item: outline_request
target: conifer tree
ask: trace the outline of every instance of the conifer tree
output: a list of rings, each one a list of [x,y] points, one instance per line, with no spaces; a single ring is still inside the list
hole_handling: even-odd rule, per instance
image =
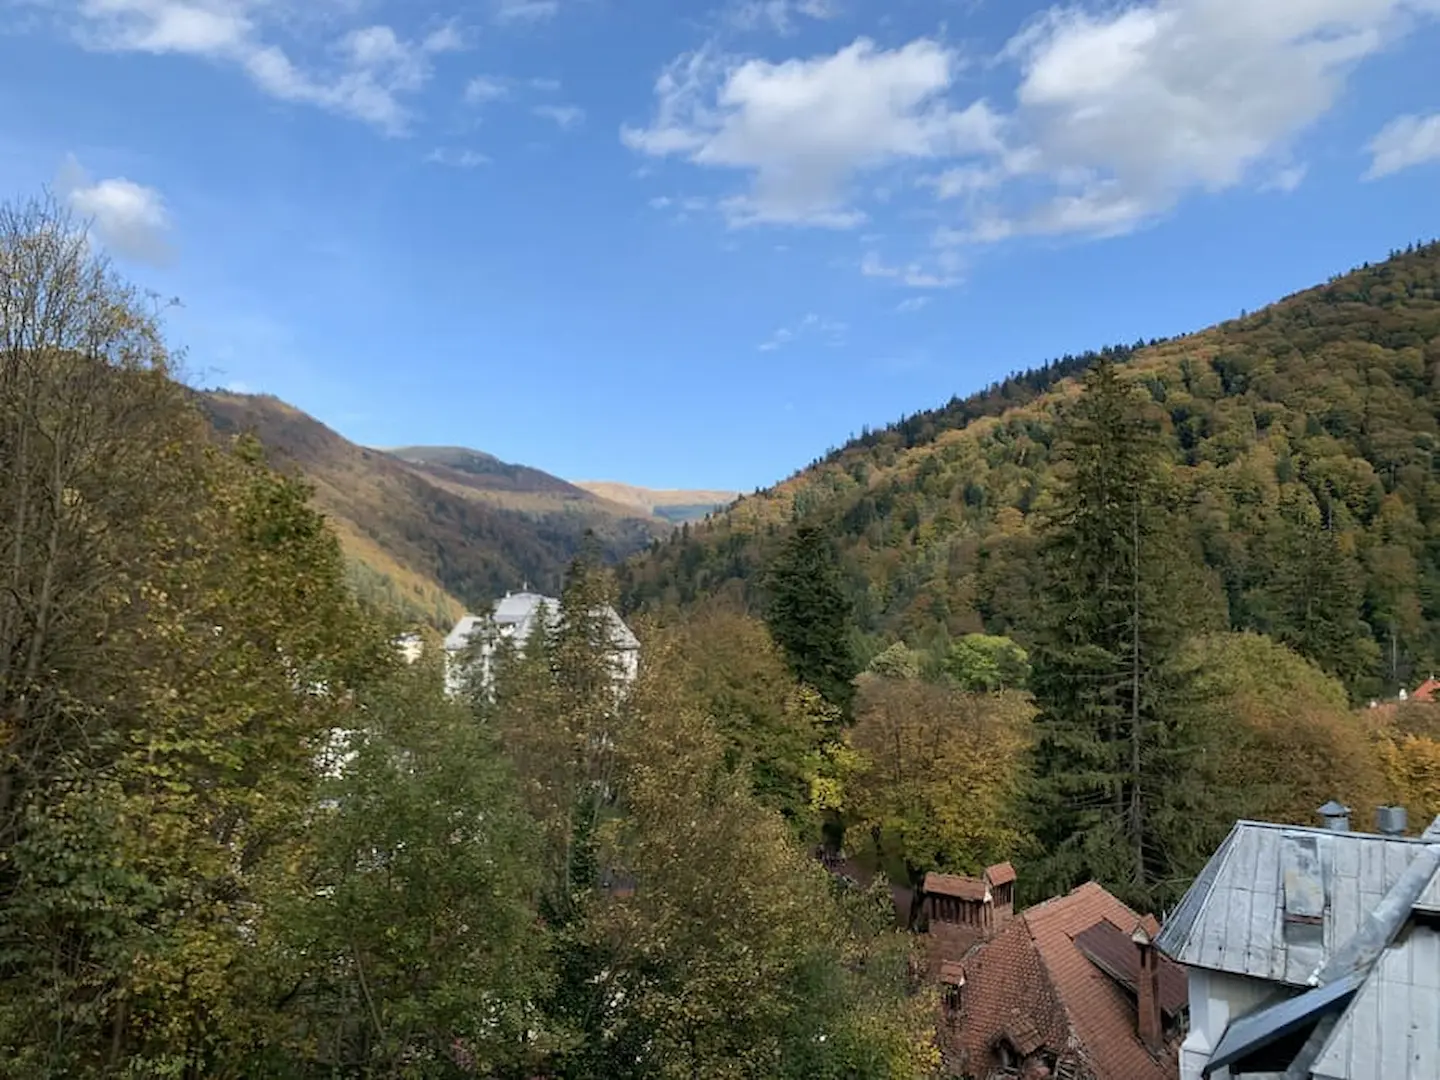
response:
[[[1045,520],[1042,551],[1042,597],[1035,634],[1033,691],[1038,709],[1034,829],[1046,851],[1036,882],[1058,892],[1093,876],[1135,904],[1154,903],[1157,884],[1172,878],[1160,822],[1165,816],[1162,802],[1187,796],[1185,734],[1173,706],[1185,693],[1171,660],[1196,619],[1210,609],[1207,582],[1197,576],[1193,554],[1177,539],[1163,467],[1163,445],[1137,399],[1110,362],[1102,361],[1087,376],[1083,394],[1064,419],[1060,435],[1061,477]]]
[[[770,598],[765,619],[776,642],[781,646],[796,677],[819,690],[828,702],[847,710],[853,698],[856,667],[850,643],[851,606],[832,546],[819,526],[798,525],[769,569],[766,580]]]

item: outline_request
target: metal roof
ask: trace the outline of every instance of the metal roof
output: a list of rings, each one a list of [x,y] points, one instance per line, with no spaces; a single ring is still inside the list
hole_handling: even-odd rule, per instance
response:
[[[1318,1017],[1339,1010],[1362,985],[1363,976],[1352,975],[1256,1010],[1232,1022],[1215,1048],[1204,1068],[1205,1075],[1237,1061],[1314,1022]]]
[[[491,619],[500,632],[518,642],[524,642],[538,625],[554,627],[559,618],[560,600],[538,594],[524,592],[507,595],[496,603]],[[445,639],[444,647],[448,652],[459,652],[466,648],[475,634],[488,622],[485,616],[468,614],[460,619]],[[621,651],[638,650],[639,641],[613,608],[606,606],[601,613],[609,624],[613,648]]]
[[[1433,1080],[1440,1075],[1440,933],[1428,926],[1413,925],[1383,956],[1339,1021],[1310,1071],[1319,1080]]]
[[[1187,965],[1305,987],[1333,950],[1352,938],[1368,914],[1376,908],[1426,843],[1423,839],[1239,821],[1163,926],[1155,944],[1168,956]],[[1429,891],[1440,897],[1440,886],[1432,886]]]

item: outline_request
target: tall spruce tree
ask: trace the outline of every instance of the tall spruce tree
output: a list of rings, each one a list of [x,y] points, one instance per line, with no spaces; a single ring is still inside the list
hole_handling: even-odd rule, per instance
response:
[[[854,695],[852,681],[857,671],[850,640],[852,609],[832,546],[823,532],[814,525],[799,525],[787,540],[765,578],[770,598],[765,617],[773,638],[781,647],[795,676],[819,691],[831,703],[848,711]]]
[[[1036,625],[1032,688],[1038,709],[1033,827],[1046,852],[1036,875],[1039,887],[1059,892],[1093,876],[1137,905],[1155,904],[1178,876],[1163,824],[1174,816],[1172,803],[1190,798],[1185,735],[1175,706],[1186,692],[1172,660],[1188,633],[1203,626],[1211,605],[1202,570],[1178,535],[1164,468],[1164,448],[1140,401],[1107,360],[1087,375],[1084,393],[1064,418],[1059,435],[1060,480],[1045,519],[1042,547],[1042,596]]]

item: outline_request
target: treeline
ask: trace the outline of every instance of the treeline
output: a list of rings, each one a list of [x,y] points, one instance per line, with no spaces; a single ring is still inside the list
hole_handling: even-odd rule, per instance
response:
[[[898,637],[937,656],[965,633],[1022,635],[1034,603],[1043,507],[1056,483],[1060,419],[1077,394],[1077,374],[1109,361],[1136,387],[1158,438],[1174,510],[1185,525],[1183,557],[1221,585],[1224,629],[1265,634],[1292,647],[1343,683],[1352,703],[1388,696],[1440,669],[1440,486],[1436,474],[1435,372],[1440,361],[1440,245],[1432,242],[1201,334],[1061,361],[976,396],[863,437],[774,489],[745,499],[716,520],[677,536],[624,568],[622,585],[629,610],[685,609],[707,597],[732,592],[757,612],[765,604],[764,571],[797,526],[815,527],[832,541],[855,620],[855,648],[863,661]]]
[[[1354,710],[1340,681],[1300,654],[1304,644],[1228,629],[1224,580],[1202,560],[1153,401],[1104,359],[1091,368],[1056,431],[1054,481],[1035,511],[1027,576],[1015,585],[1015,637],[974,633],[918,649],[898,640],[864,661],[852,633],[854,617],[830,536],[808,524],[790,531],[763,579],[768,629],[792,674],[817,690],[833,711],[835,734],[811,783],[811,808],[855,856],[915,889],[929,870],[970,873],[1005,858],[1019,864],[1022,896],[1037,901],[1096,879],[1140,910],[1161,911],[1178,899],[1238,817],[1314,824],[1316,808],[1333,797],[1348,801],[1364,819],[1379,805],[1404,804],[1422,826],[1440,810],[1440,704]],[[1290,604],[1314,603],[1307,624],[1321,641],[1348,629],[1335,626],[1334,596],[1316,587],[1337,563],[1335,533],[1314,517],[1295,526],[1308,547]],[[771,740],[764,776],[797,772],[798,761]],[[718,626],[712,599],[687,616],[691,627]],[[701,652],[726,666],[736,651],[712,640]],[[740,640],[744,616],[731,612],[729,634]]]
[[[783,704],[772,730],[759,731],[676,629],[648,634],[644,673],[619,695],[590,614],[607,595],[603,574],[582,562],[568,577],[559,624],[520,655],[501,650],[491,682],[448,697],[434,643],[413,667],[393,644],[399,625],[352,594],[339,544],[297,480],[268,469],[252,441],[218,442],[171,371],[154,310],[92,254],[79,226],[50,202],[0,209],[0,1060],[8,1077],[755,1077],[921,1077],[933,1066],[930,1000],[919,988],[907,939],[893,931],[887,896],[838,886],[801,847],[817,768],[834,736],[831,713],[780,666],[768,690]],[[761,771],[778,741],[805,747],[798,775]]]

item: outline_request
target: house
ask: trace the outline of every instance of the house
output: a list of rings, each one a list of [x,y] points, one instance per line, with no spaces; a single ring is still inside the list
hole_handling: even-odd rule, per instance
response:
[[[1348,808],[1333,802],[1320,809],[1324,827],[1305,827],[1239,820],[1164,925],[1155,945],[1188,970],[1190,1031],[1181,1048],[1181,1080],[1265,1077],[1301,1080],[1433,1080],[1440,1075],[1440,817],[1419,837],[1407,837],[1404,809],[1381,807],[1375,833],[1351,831]]]
[[[1012,899],[996,903],[999,888],[1013,890],[1014,876],[992,867],[983,878],[927,882],[925,891],[931,934],[950,925],[979,931],[965,953],[931,958],[942,992],[939,1040],[947,1074],[979,1080],[1042,1080],[1176,1080],[1176,1048],[1183,1034],[1186,993],[1184,971],[1154,950],[1152,940],[1159,928],[1152,916],[1140,916],[1094,882],[1014,915]],[[978,880],[991,893],[989,902],[969,883]]]
[[[561,609],[560,600],[529,592],[507,593],[488,616],[465,614],[445,638],[447,690],[458,694],[475,663],[480,666],[482,681],[488,681],[491,659],[498,643],[508,640],[523,651],[524,644],[537,629],[554,629],[558,624]],[[606,606],[598,615],[609,636],[618,681],[623,685],[633,682],[638,673],[639,641],[613,608]]]
[[[934,958],[956,958],[963,955],[976,943],[987,940],[1006,925],[1013,916],[1015,872],[1010,863],[1004,862],[988,867],[979,878],[930,872],[923,880],[919,894],[919,925],[928,933],[927,952]]]

